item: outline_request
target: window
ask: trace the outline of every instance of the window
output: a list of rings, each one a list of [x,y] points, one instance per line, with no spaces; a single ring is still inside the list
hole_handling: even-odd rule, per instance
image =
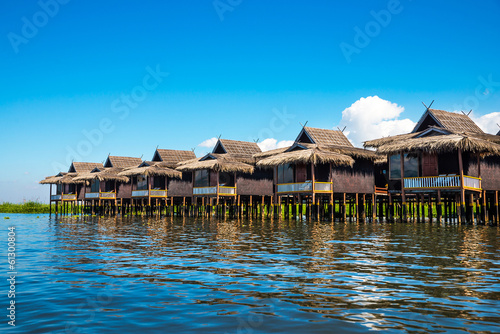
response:
[[[234,174],[232,173],[220,172],[219,175],[219,185],[222,186],[234,186]]]
[[[154,176],[153,179],[153,188],[156,189],[165,189],[165,176]]]
[[[112,192],[116,189],[114,189],[115,185],[115,182],[113,181],[105,181],[105,192]]]
[[[56,194],[61,194],[62,192],[62,184],[57,184]]]
[[[205,187],[209,186],[209,170],[203,169],[205,170],[198,170],[194,172],[194,178],[195,176],[194,185],[196,187]]]
[[[141,175],[137,176],[137,190],[144,190],[148,189],[147,183],[147,179],[144,175]]]
[[[411,177],[419,177],[419,163],[418,158],[414,157],[410,157],[406,154],[404,154],[404,178]],[[400,154],[390,156],[389,161],[389,171],[390,179],[400,179],[401,177]]]
[[[100,190],[100,184],[99,180],[95,179],[93,181],[92,179],[91,188],[91,192],[99,192]]]
[[[277,181],[278,184],[289,183],[293,183],[294,181],[294,165],[288,164],[278,165],[277,176],[278,180]]]

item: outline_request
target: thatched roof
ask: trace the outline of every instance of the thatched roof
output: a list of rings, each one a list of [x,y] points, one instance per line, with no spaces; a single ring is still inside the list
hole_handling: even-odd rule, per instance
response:
[[[303,127],[296,140],[296,142],[304,143],[308,143],[322,145],[329,145],[342,146],[353,147],[352,143],[349,141],[342,131],[335,130],[329,129],[324,129],[308,127]]]
[[[82,162],[72,162],[68,172],[71,173],[80,173],[89,172],[96,168],[103,168],[103,164],[102,163]]]
[[[254,154],[253,157],[257,160],[258,160],[274,155],[285,152],[287,150],[292,146],[286,146],[288,147],[279,148],[262,152],[260,153]]]
[[[381,146],[384,145],[406,140],[418,136],[418,135],[423,132],[418,132],[414,133],[411,133],[396,135],[381,138],[367,141],[364,142],[364,147],[371,147],[376,148]]]
[[[128,177],[120,175],[117,175],[124,169],[120,168],[104,168],[103,170],[86,173],[81,173],[73,179],[76,181],[89,181],[94,179],[98,179],[100,181],[109,181],[126,182],[130,181]]]
[[[131,157],[115,156],[108,156],[108,157],[104,165],[104,167],[109,168],[113,167],[116,168],[123,168],[134,167],[138,166],[142,163],[142,159],[140,158]]]
[[[178,171],[185,172],[207,169],[223,172],[230,172],[253,173],[254,169],[254,166],[240,161],[238,157],[234,157],[230,154],[215,154],[211,153],[202,158],[193,160],[186,162],[180,163],[177,169]]]
[[[254,142],[249,142],[233,140],[223,139],[219,139],[214,148],[212,153],[225,154],[230,154],[244,156],[251,156],[257,153],[260,153],[261,151],[260,147]]]
[[[39,184],[57,184],[58,182],[62,177],[61,175],[56,175],[52,176],[45,177],[45,179],[40,181],[39,180]]]
[[[317,145],[320,149],[324,151],[342,154],[349,156],[355,159],[365,159],[373,161],[381,157],[374,151],[361,148],[351,147],[332,145]],[[313,145],[301,144],[309,148],[315,147]]]
[[[155,153],[153,157],[153,161],[157,162],[159,161],[163,162],[165,167],[175,168],[179,162],[195,159],[197,157],[193,151],[182,150],[162,149],[156,149]]]
[[[79,174],[75,173],[67,173],[67,174],[61,177],[58,181],[59,184],[72,184],[79,183],[83,183],[86,181],[80,180],[81,181],[76,180],[75,182],[74,178]]]
[[[155,176],[163,176],[177,178],[182,178],[182,173],[176,170],[167,167],[161,166],[161,163],[152,163],[151,165],[147,166],[140,167],[130,168],[118,173],[119,176],[127,176],[127,177],[140,175]],[[166,164],[170,165],[167,162]]]
[[[445,129],[454,132],[461,132],[484,133],[472,120],[468,115],[461,113],[457,113],[434,109],[427,109],[415,126],[413,132],[424,130],[429,126],[434,125]]]
[[[83,183],[86,181],[82,180],[77,180],[73,179],[79,174],[75,173],[59,173],[58,175],[52,176],[47,177],[39,182],[41,184],[76,184]]]
[[[430,153],[441,153],[455,151],[460,149],[464,152],[469,152],[479,154],[487,154],[500,155],[500,145],[486,140],[470,136],[455,134],[451,134],[449,135],[435,136],[409,139],[391,143],[392,144],[383,145],[378,148],[378,152],[382,154],[394,154],[403,152],[404,153],[415,151],[422,151]]]
[[[352,166],[354,163],[354,159],[349,156],[342,154],[329,151],[324,149],[316,145],[314,147],[306,149],[300,149],[288,152],[279,153],[260,160],[257,164],[257,166],[266,167],[272,167],[288,163],[297,164],[314,163],[312,164],[325,163],[331,163],[337,166]]]

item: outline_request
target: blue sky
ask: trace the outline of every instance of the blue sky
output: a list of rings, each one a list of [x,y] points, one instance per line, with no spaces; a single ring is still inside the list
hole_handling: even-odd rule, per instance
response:
[[[390,121],[390,134],[404,129],[398,121],[415,122],[424,110],[422,103],[435,100],[433,107],[450,111],[470,110],[487,131],[496,132],[500,109],[500,71],[498,57],[500,49],[500,1],[444,1],[292,1],[231,0],[201,1],[69,1],[3,1],[0,13],[0,88],[1,154],[3,162],[0,166],[0,201],[48,200],[48,187],[36,183],[45,176],[54,175],[56,168],[67,169],[68,161],[103,161],[108,154],[134,156],[151,159],[155,148],[195,149],[199,157],[211,148],[198,145],[215,136],[243,140],[258,139],[293,140],[300,130],[300,122],[323,128],[345,126],[355,144],[378,134],[360,128],[364,115],[371,116],[372,129],[383,128]],[[357,51],[346,56],[342,49],[347,45]],[[350,118],[358,110],[356,119]]]

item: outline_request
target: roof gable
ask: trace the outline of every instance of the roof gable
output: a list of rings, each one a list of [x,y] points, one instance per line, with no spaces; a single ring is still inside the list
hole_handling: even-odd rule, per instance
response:
[[[199,161],[211,160],[218,159],[210,153],[209,153],[207,154],[201,158],[200,157]]]
[[[297,150],[303,150],[308,148],[303,145],[300,145],[302,144],[295,142],[297,143],[295,143],[287,149],[286,148],[285,152],[291,152]]]
[[[212,152],[212,153],[225,154],[233,154],[247,156],[251,156],[254,154],[262,152],[259,146],[254,142],[249,142],[232,140],[224,139],[219,139]]]
[[[448,112],[443,110],[431,109],[427,109],[418,122],[412,132],[417,132],[425,130],[428,128],[433,126],[443,128],[450,131],[458,133],[462,132],[483,133],[483,131],[466,115],[462,113],[458,113]]]
[[[436,127],[432,126],[423,131],[414,137],[412,138],[431,137],[429,136],[442,135],[448,135],[453,133],[443,128]]]
[[[139,158],[132,157],[112,156],[108,156],[104,165],[104,167],[111,167],[120,168],[135,167],[141,164],[143,159]]]
[[[308,127],[303,127],[303,128],[297,137],[295,142],[300,143],[306,143],[322,145],[331,145],[353,147],[352,143],[349,141],[342,131],[337,130],[325,129],[314,128]]]

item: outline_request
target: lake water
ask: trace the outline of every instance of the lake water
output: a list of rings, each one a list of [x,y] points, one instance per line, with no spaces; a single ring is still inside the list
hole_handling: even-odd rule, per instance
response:
[[[264,333],[273,332],[296,333],[336,332],[341,333],[362,333],[372,329],[395,333],[418,332],[500,332],[500,228],[488,226],[384,223],[326,223],[295,221],[242,221],[193,218],[147,218],[49,217],[45,215],[0,214],[3,232],[0,241],[3,285],[0,301],[3,310],[1,329],[13,333],[161,333]],[[7,234],[9,226],[16,226],[16,328],[8,326]]]

